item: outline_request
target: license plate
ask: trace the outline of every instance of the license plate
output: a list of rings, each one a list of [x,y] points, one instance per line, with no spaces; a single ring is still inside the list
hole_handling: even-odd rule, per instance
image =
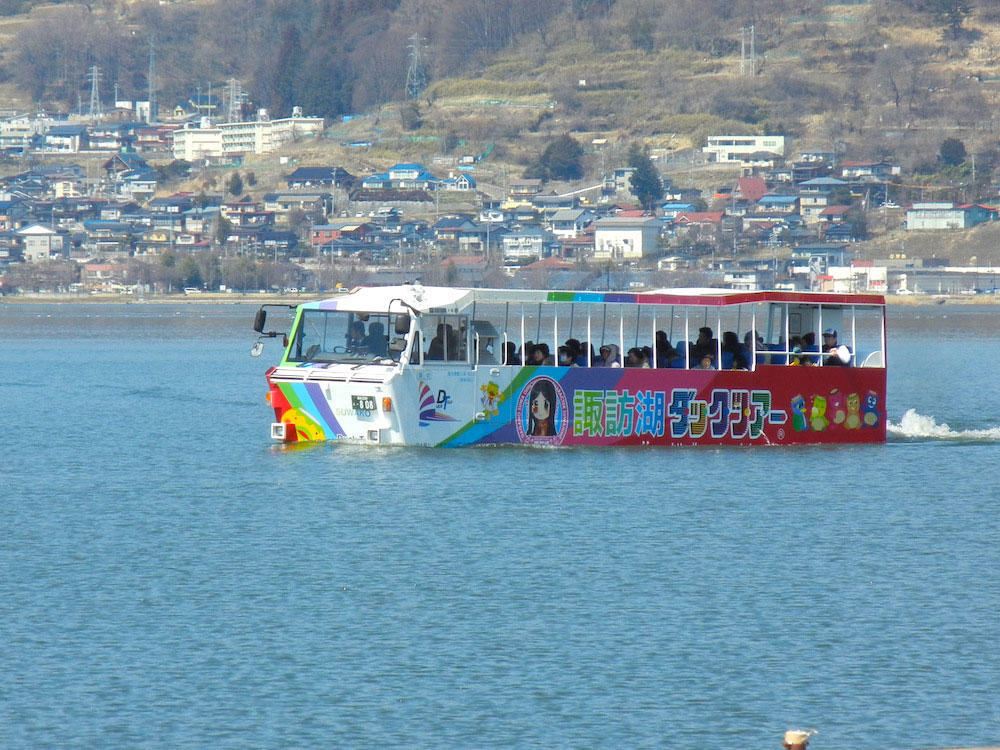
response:
[[[352,395],[352,407],[354,410],[365,411],[375,411],[376,407],[376,401],[374,396],[362,396]]]

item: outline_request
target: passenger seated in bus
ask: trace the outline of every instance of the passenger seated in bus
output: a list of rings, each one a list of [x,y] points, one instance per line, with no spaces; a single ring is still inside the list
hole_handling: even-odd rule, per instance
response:
[[[530,365],[541,366],[553,366],[556,362],[551,355],[547,344],[543,343],[535,344],[531,354]]]
[[[580,341],[574,338],[570,338],[565,341],[564,346],[567,350],[570,359],[569,366],[585,366],[586,362],[586,358],[582,354],[583,349]]]
[[[714,357],[710,354],[705,354],[699,359],[699,363],[696,369],[707,370],[716,370]]]
[[[655,337],[656,350],[655,357],[655,362],[656,368],[661,369],[673,367],[675,360],[680,359],[681,361],[680,367],[683,367],[683,359],[670,343],[665,332],[661,330],[656,332]]]
[[[367,353],[378,356],[386,356],[388,342],[384,332],[384,324],[378,321],[373,321],[369,326],[368,334],[364,339],[363,344],[367,349]]]
[[[346,337],[346,352],[356,352],[361,350],[364,346],[367,335],[364,324],[361,320],[354,320],[350,325]]]
[[[582,367],[596,366],[598,358],[598,356],[595,352],[591,343],[587,341],[581,342],[580,355],[578,359],[579,366]]]
[[[620,359],[618,346],[614,344],[605,344],[600,347],[600,355],[595,365],[599,367],[622,367]]]
[[[692,359],[700,361],[702,357],[708,354],[714,356],[717,350],[718,342],[713,336],[713,330],[709,327],[700,327],[699,334],[697,339],[693,346]]]
[[[575,367],[577,366],[571,353],[571,349],[567,345],[558,346],[558,362],[559,366],[568,367]]]
[[[517,355],[516,344],[512,341],[508,341],[504,343],[502,354],[502,364],[507,365],[520,365],[521,363]]]
[[[799,346],[794,346],[791,351],[789,366],[813,366],[812,357],[805,355],[801,347]]]
[[[723,335],[722,346],[721,369],[736,370],[749,370],[749,357],[743,346],[739,341],[737,334],[731,331],[726,331]]]
[[[627,352],[625,367],[632,368],[649,368],[649,364],[645,354],[640,347],[633,347]]]
[[[828,328],[823,333],[823,351],[825,355],[823,363],[826,366],[850,366],[854,354],[846,347],[839,346],[837,338],[838,334],[836,329]],[[846,355],[846,361],[842,358]]]
[[[802,343],[801,347],[803,352],[819,352],[820,350],[815,341],[815,334],[811,331],[802,335]],[[815,356],[808,356],[803,358],[808,360],[810,365],[816,364],[819,358]]]

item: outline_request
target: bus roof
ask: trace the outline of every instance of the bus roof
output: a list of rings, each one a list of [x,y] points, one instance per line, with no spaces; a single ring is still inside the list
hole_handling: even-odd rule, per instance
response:
[[[355,288],[348,293],[320,301],[305,303],[303,308],[365,312],[382,311],[403,312],[408,308],[417,312],[444,311],[457,311],[473,303],[517,303],[644,304],[698,306],[721,306],[772,302],[832,306],[885,306],[884,296],[875,294],[847,294],[820,292],[761,291],[755,292],[706,288],[661,289],[645,292],[611,292],[489,289],[438,287],[409,285]]]

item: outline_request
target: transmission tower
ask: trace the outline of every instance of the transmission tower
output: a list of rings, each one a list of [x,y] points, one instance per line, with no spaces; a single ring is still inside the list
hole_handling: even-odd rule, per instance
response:
[[[242,118],[242,106],[245,98],[245,94],[242,89],[241,82],[234,78],[231,78],[228,85],[227,94],[228,101],[227,106],[227,122],[239,122]]]
[[[410,37],[409,49],[410,53],[410,62],[407,72],[406,89],[407,95],[411,98],[417,98],[428,85],[427,67],[424,58],[424,52],[427,42],[416,33]]]
[[[752,25],[748,27],[745,26],[740,28],[741,36],[740,63],[740,77],[755,77],[756,73],[755,32],[755,27]],[[749,57],[747,54],[749,46]]]
[[[91,84],[89,115],[91,118],[100,117],[101,113],[101,109],[99,91],[100,69],[95,65],[90,67],[88,74]]]
[[[147,96],[149,109],[148,114],[148,122],[154,122],[158,116],[156,100],[157,83],[156,76],[156,65],[155,42],[153,35],[149,36],[149,59],[147,79],[148,88],[148,92]]]

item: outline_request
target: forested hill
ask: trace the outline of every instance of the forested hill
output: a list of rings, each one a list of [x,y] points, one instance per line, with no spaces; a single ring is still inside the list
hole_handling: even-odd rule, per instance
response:
[[[407,96],[407,81],[421,92],[415,107],[427,113],[442,102],[532,102],[540,111],[522,125],[529,132],[558,123],[558,129],[592,131],[616,129],[630,136],[684,135],[694,142],[708,131],[777,131],[829,143],[857,141],[862,134],[872,153],[894,151],[893,131],[949,130],[992,133],[1000,82],[1000,4],[989,0],[882,0],[837,4],[815,0],[197,0],[160,4],[160,0],[94,0],[87,4],[0,0],[3,76],[10,99],[70,108],[89,97],[88,67],[98,65],[104,93],[116,85],[122,98],[146,98],[150,51],[154,49],[160,103],[168,103],[237,78],[249,95],[248,107],[266,107],[277,116],[300,104],[307,114],[330,116],[363,111]],[[516,135],[522,123],[499,120],[474,135],[488,141]]]

